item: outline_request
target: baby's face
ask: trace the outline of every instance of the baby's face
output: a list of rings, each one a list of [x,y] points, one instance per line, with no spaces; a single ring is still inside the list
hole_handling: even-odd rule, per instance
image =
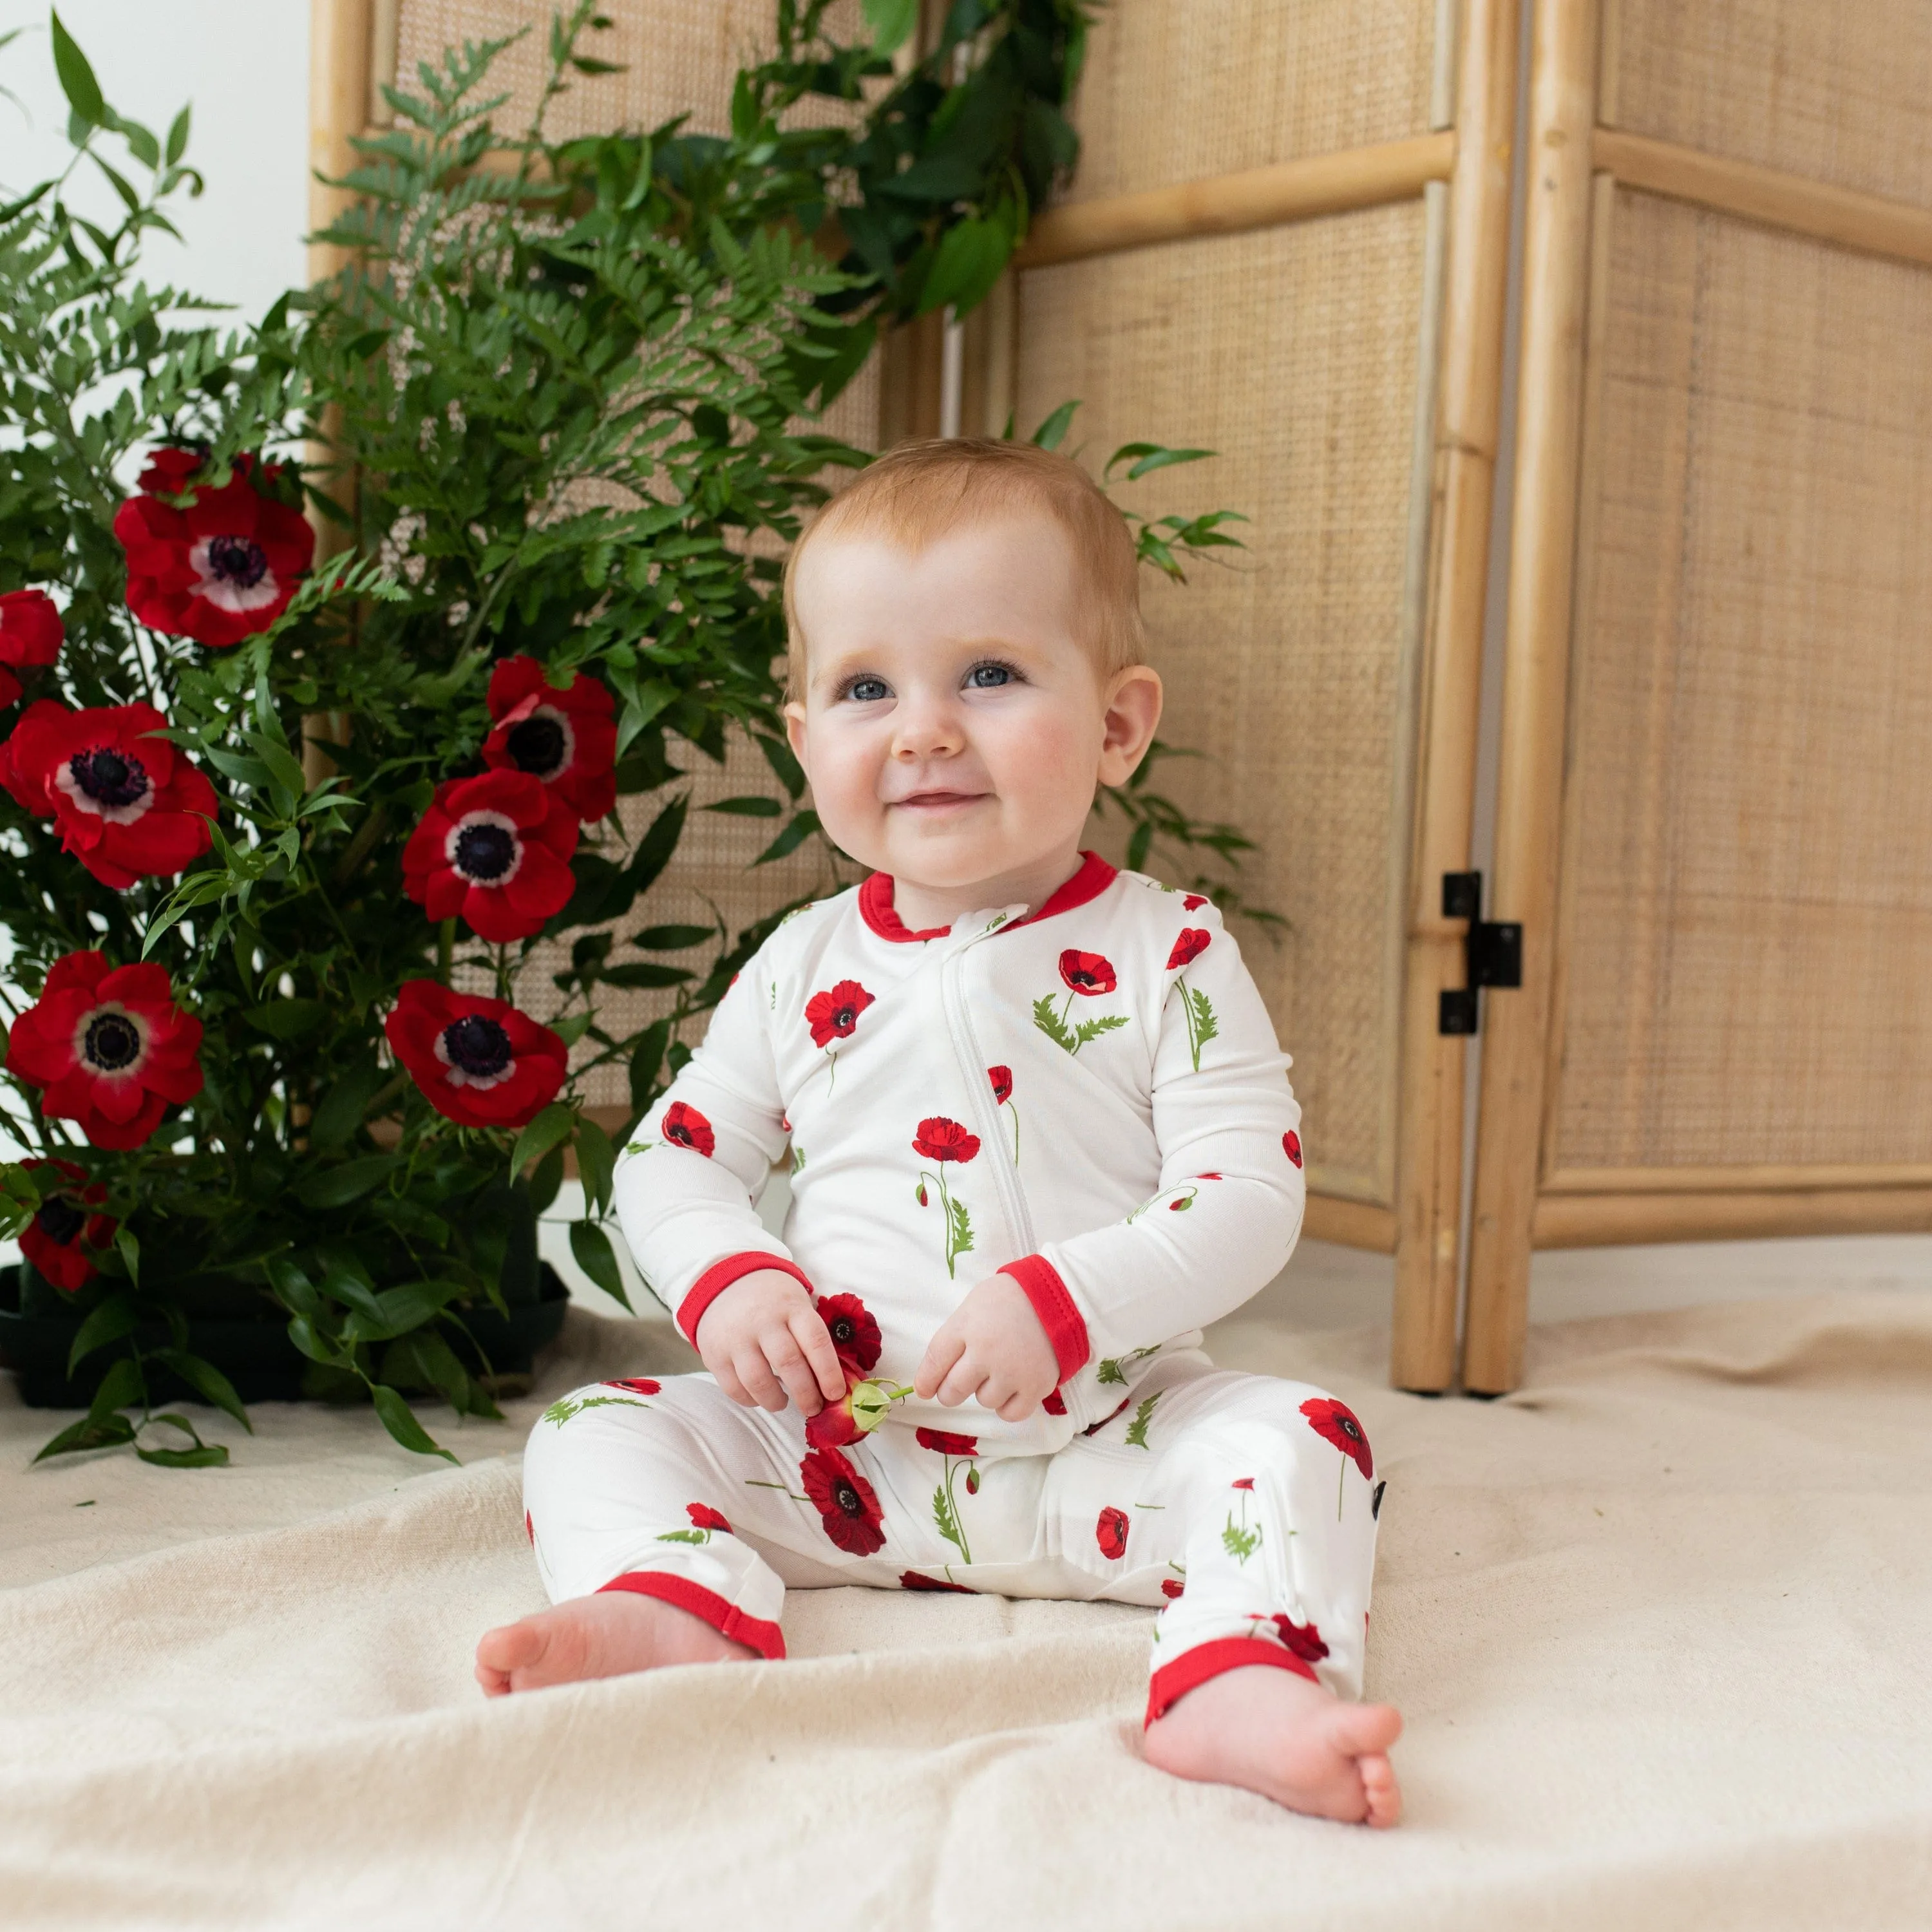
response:
[[[1137,764],[1159,718],[1160,682],[1144,666],[1120,674],[1104,689],[1076,622],[1082,583],[1066,537],[1046,516],[1000,520],[952,531],[916,554],[868,533],[820,538],[802,557],[794,589],[800,627],[811,640],[805,703],[787,707],[792,744],[808,776],[820,821],[843,850],[902,882],[943,893],[993,887],[984,904],[1031,898],[1036,874],[1050,888],[1070,867],[1098,783],[1119,784]]]

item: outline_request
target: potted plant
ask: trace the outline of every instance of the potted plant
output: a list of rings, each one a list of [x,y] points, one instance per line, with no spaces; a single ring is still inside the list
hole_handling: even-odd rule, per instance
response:
[[[406,1398],[427,1394],[479,1416],[561,1319],[561,1286],[537,1264],[535,1231],[573,1150],[586,1194],[572,1250],[602,1288],[625,1292],[606,1234],[614,1142],[581,1102],[587,1076],[622,1066],[636,1118],[689,1052],[683,1036],[788,907],[748,929],[622,927],[676,848],[690,808],[679,760],[748,733],[770,764],[771,860],[822,838],[778,725],[777,547],[859,451],[799,429],[860,366],[881,324],[984,295],[1075,146],[1062,112],[1084,30],[1076,0],[993,0],[954,8],[943,45],[897,76],[888,58],[910,9],[872,0],[865,44],[831,40],[823,0],[780,0],[776,56],[740,74],[728,136],[661,130],[552,143],[542,113],[572,78],[607,70],[580,48],[600,23],[587,2],[553,24],[549,79],[534,124],[507,141],[494,128],[488,75],[504,43],[466,46],[392,94],[395,129],[364,144],[342,276],[228,331],[190,296],[142,281],[140,254],[174,195],[195,191],[184,112],[164,137],[116,112],[57,17],[52,28],[76,153],[112,182],[125,212],[112,230],[83,220],[51,181],[0,211],[0,375],[10,429],[0,460],[0,922],[8,937],[4,1123],[31,1156],[0,1167],[0,1208],[26,1260],[0,1288],[0,1340],[31,1400],[86,1405],[44,1455],[124,1444],[164,1465],[225,1461],[166,1400],[190,1395],[247,1420],[244,1399],[298,1393],[366,1399],[405,1447],[442,1454]],[[1142,784],[1118,796],[1137,864],[1156,838],[1234,856],[1239,834],[1196,822]],[[1230,543],[1221,514],[1137,525],[1152,562]],[[610,990],[659,988],[667,1008],[647,1025],[611,1030]],[[812,92],[850,104],[845,125],[792,129],[786,111]],[[528,970],[538,944],[564,938],[571,950],[552,992]],[[1202,454],[1133,445],[1116,460],[1136,472]]]

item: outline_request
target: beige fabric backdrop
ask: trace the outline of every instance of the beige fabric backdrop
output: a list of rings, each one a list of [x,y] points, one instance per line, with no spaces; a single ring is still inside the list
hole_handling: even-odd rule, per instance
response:
[[[508,1431],[472,1425],[454,1436],[472,1463],[432,1474],[381,1442],[366,1414],[268,1407],[230,1471],[169,1474],[117,1456],[23,1471],[50,1418],[1,1405],[0,1552],[0,1916],[9,1928],[651,1927],[1200,1928],[1336,1928],[1336,1932],[1923,1928],[1932,1891],[1932,1304],[1882,1292],[1585,1322],[1539,1331],[1525,1389],[1495,1405],[1402,1396],[1380,1386],[1386,1338],[1370,1329],[1310,1336],[1237,1322],[1214,1336],[1218,1358],[1325,1381],[1363,1414],[1386,1477],[1370,1689],[1403,1706],[1409,1822],[1390,1835],[1291,1817],[1248,1794],[1166,1779],[1138,1755],[1146,1633],[1138,1611],[834,1591],[793,1599],[788,1664],[683,1670],[485,1702],[468,1678],[475,1634],[542,1602],[520,1524],[515,1444],[544,1397],[581,1378],[688,1361],[664,1327],[572,1319],[566,1348]]]

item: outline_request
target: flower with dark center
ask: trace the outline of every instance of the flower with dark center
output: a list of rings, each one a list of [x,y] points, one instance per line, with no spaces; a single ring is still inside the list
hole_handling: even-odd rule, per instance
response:
[[[976,1157],[981,1144],[978,1138],[957,1122],[941,1116],[921,1120],[911,1146],[924,1158],[939,1162],[968,1162]]]
[[[140,1147],[152,1136],[170,1106],[190,1100],[202,1088],[201,1023],[177,1007],[166,970],[154,963],[112,968],[103,952],[71,952],[54,963],[38,1001],[13,1022],[9,1036],[8,1070],[28,1084],[43,1089],[40,1104],[45,1114],[76,1120],[94,1146],[122,1150]]]
[[[1360,1421],[1346,1406],[1330,1398],[1316,1398],[1303,1402],[1300,1411],[1315,1431],[1355,1462],[1365,1480],[1373,1478],[1373,1463],[1371,1448]]]
[[[507,1002],[455,991],[431,979],[405,982],[385,1025],[385,1034],[395,1055],[433,1106],[446,1117],[466,1126],[520,1128],[555,1097],[568,1072],[568,1052],[561,1038]]]
[[[814,993],[807,1001],[803,1011],[815,1046],[826,1049],[835,1040],[850,1037],[855,1030],[859,1015],[874,1002],[874,996],[856,980],[840,980],[828,990]]]
[[[554,685],[542,663],[521,654],[500,661],[492,673],[488,700],[493,727],[482,749],[485,763],[494,769],[518,771],[536,778],[581,820],[591,822],[610,813],[616,800],[614,699],[607,687],[586,673],[562,674],[568,681]]]
[[[1068,948],[1060,955],[1058,965],[1064,983],[1072,992],[1087,998],[1113,992],[1118,984],[1114,968],[1105,956]]]
[[[824,1322],[842,1364],[850,1372],[868,1375],[878,1364],[883,1346],[879,1324],[859,1297],[848,1293],[817,1298],[814,1310]]]
[[[682,1102],[673,1102],[666,1110],[662,1121],[662,1131],[667,1142],[711,1159],[715,1154],[716,1142],[715,1132],[709,1119],[700,1111]]]
[[[299,512],[259,486],[273,484],[281,472],[244,457],[236,460],[230,481],[218,489],[194,484],[206,460],[194,449],[157,450],[140,478],[140,494],[122,504],[113,529],[128,554],[129,608],[140,622],[164,634],[187,637],[214,648],[230,647],[269,627],[285,610],[313,560],[314,534]],[[185,496],[185,508],[164,500]]]
[[[42,1187],[50,1186],[56,1173],[68,1185],[47,1195],[20,1237],[22,1253],[40,1275],[58,1289],[72,1294],[96,1273],[94,1255],[112,1244],[117,1223],[113,1217],[92,1211],[107,1198],[105,1185],[90,1182],[82,1168],[68,1160],[33,1159],[21,1163],[25,1170],[40,1172]]]
[[[219,808],[212,787],[195,766],[160,734],[168,725],[164,714],[145,703],[71,711],[50,700],[32,705],[0,749],[0,782],[27,811],[56,820],[64,848],[104,883],[120,890],[140,878],[168,876],[179,872],[211,848],[210,825]]]
[[[883,1512],[872,1487],[837,1448],[812,1449],[800,1462],[800,1477],[806,1496],[820,1515],[822,1526],[829,1539],[840,1549],[855,1556],[869,1556],[884,1546]]]
[[[514,770],[492,770],[474,777],[445,782],[406,846],[403,862],[406,890],[434,921],[460,915],[482,939],[498,944],[532,937],[569,901],[576,886],[569,862],[578,840],[576,815],[537,778]]]

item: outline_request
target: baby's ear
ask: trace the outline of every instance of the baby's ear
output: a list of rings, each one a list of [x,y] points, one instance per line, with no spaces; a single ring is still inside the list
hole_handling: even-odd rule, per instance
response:
[[[806,715],[805,706],[800,702],[794,700],[787,703],[783,708],[787,735],[792,752],[802,765],[805,761]]]
[[[1142,762],[1154,736],[1163,706],[1164,693],[1160,675],[1150,666],[1138,664],[1118,673],[1108,687],[1103,718],[1103,736],[1098,776],[1100,784],[1110,787],[1124,784]]]

